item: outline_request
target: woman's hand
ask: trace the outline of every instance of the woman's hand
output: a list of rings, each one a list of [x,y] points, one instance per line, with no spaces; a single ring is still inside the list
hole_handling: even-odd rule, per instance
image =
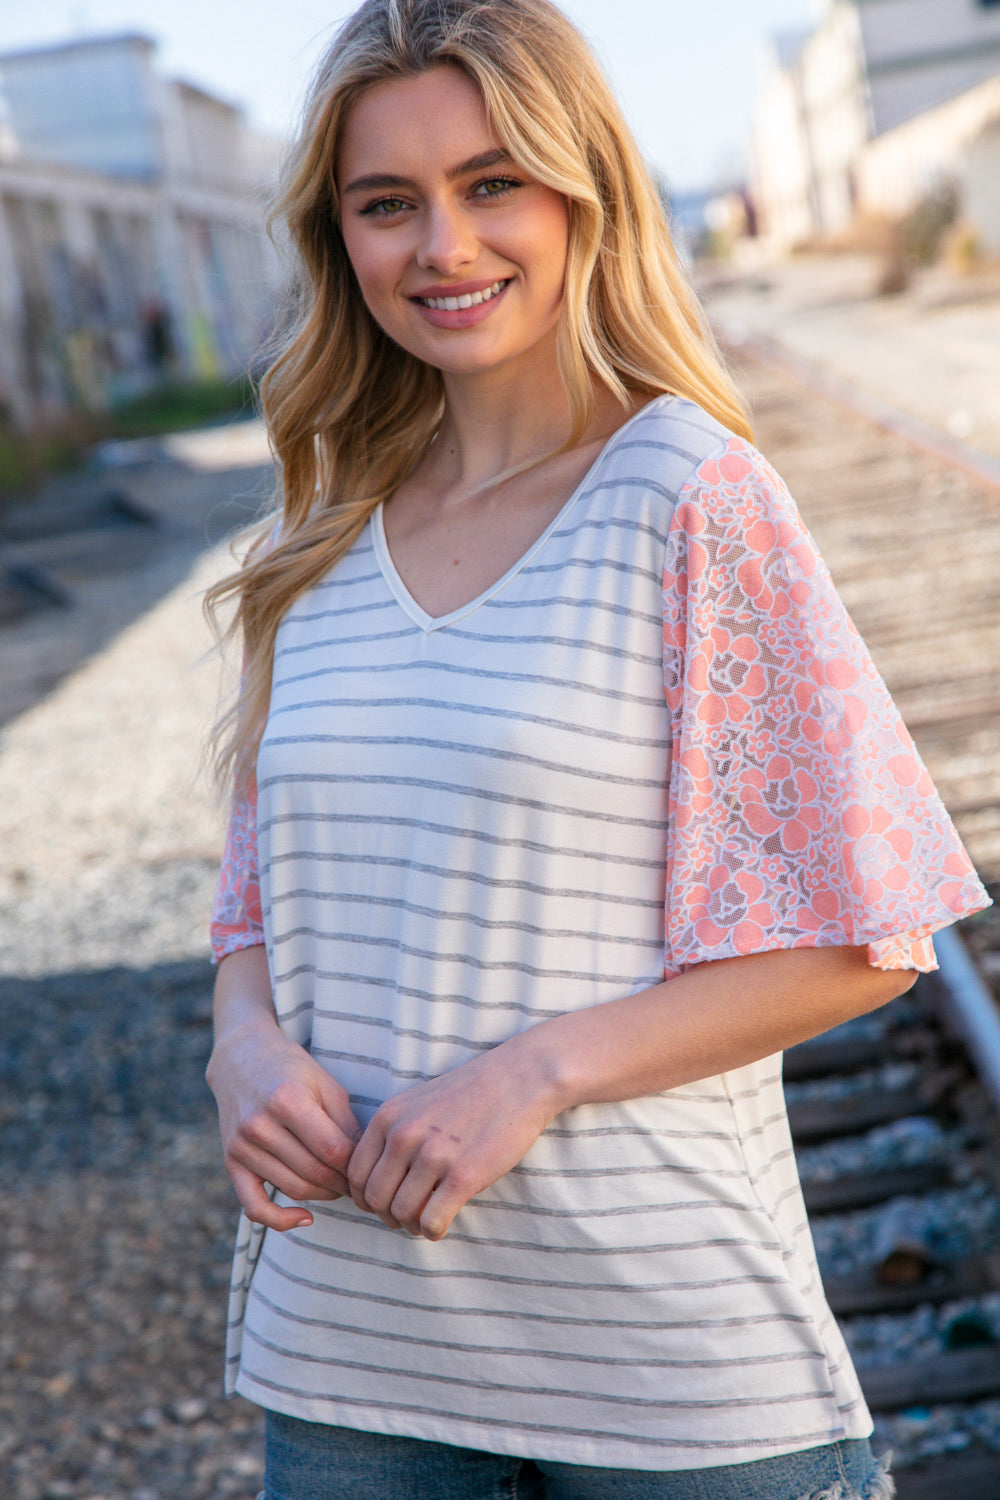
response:
[[[558,1111],[543,1068],[537,1065],[530,1030],[453,1070],[392,1097],[379,1108],[355,1148],[347,1173],[353,1200],[360,1209],[377,1214],[386,1224],[435,1241],[443,1237],[461,1207],[519,1163]]]
[[[232,955],[220,965],[216,996],[216,1040],[206,1075],[218,1105],[226,1168],[245,1212],[250,1220],[281,1231],[311,1224],[313,1216],[301,1206],[282,1207],[272,1202],[264,1183],[269,1183],[294,1200],[332,1201],[351,1192],[345,1174],[359,1129],[345,1091],[306,1051],[283,1035],[274,1015],[264,949],[255,947]]]

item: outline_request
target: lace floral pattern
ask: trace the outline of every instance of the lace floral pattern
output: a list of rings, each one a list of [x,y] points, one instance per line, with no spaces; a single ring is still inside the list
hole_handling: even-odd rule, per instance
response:
[[[785,487],[754,448],[734,436],[722,451],[702,463],[682,492],[674,517],[664,577],[664,685],[673,722],[667,922],[668,953],[675,970],[710,959],[794,946],[866,945],[877,968],[934,968],[931,934],[988,901],[935,789]]]
[[[252,783],[238,790],[234,796],[221,868],[212,912],[211,927],[212,955],[215,962],[240,949],[264,943],[258,870],[257,811],[256,784]]]

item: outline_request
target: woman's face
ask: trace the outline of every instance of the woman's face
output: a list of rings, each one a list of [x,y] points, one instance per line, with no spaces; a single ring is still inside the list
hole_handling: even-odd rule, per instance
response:
[[[418,76],[379,83],[366,92],[347,115],[337,167],[343,238],[363,295],[374,318],[394,341],[447,376],[477,375],[502,368],[516,372],[540,356],[555,361],[554,332],[560,316],[568,245],[569,221],[567,199],[516,166],[493,134],[479,89],[459,67],[439,66]]]

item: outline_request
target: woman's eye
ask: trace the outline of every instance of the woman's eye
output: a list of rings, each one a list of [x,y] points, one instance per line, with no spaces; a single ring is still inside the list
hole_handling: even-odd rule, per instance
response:
[[[484,197],[493,198],[503,196],[524,185],[519,180],[506,177],[496,177],[485,179],[475,185],[472,193]]]
[[[391,217],[404,210],[407,206],[405,200],[395,197],[387,197],[376,200],[365,206],[361,211],[362,215],[377,217]]]

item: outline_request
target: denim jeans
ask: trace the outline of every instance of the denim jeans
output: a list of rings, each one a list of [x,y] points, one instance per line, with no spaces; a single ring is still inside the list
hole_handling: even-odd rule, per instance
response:
[[[258,1500],[891,1500],[895,1489],[883,1466],[875,1463],[867,1440],[844,1441],[785,1456],[731,1466],[683,1471],[619,1470],[539,1460],[531,1461],[407,1437],[389,1436],[307,1422],[268,1411],[265,1488]]]

